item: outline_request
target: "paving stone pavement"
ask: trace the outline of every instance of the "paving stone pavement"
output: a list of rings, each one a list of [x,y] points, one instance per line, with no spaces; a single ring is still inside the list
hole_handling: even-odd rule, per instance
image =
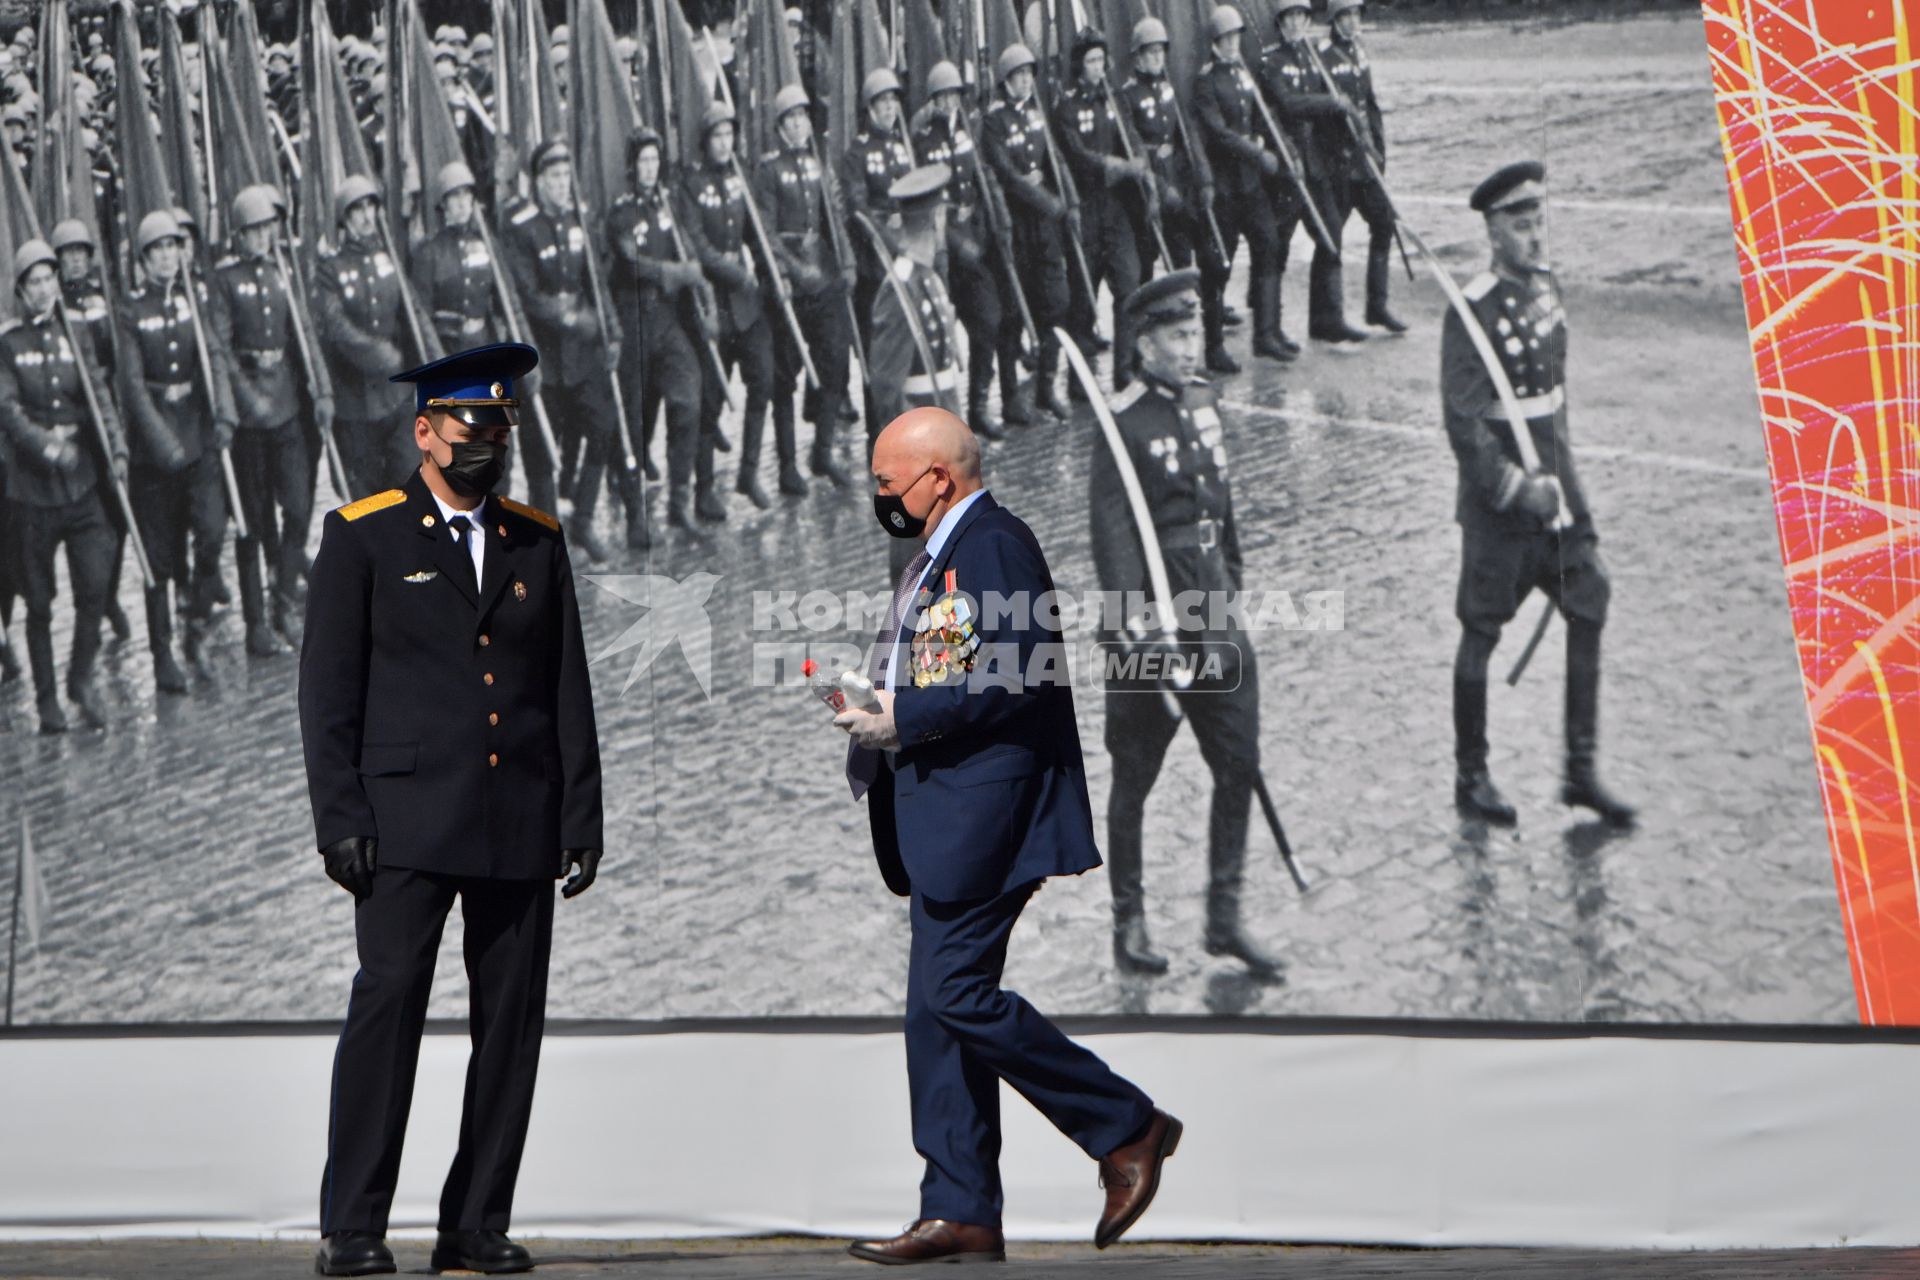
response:
[[[1103,874],[1049,884],[1015,940],[1008,981],[1048,1011],[1075,1013],[1233,1013],[1625,1021],[1853,1023],[1855,1010],[1781,572],[1699,14],[1571,23],[1524,21],[1378,30],[1371,47],[1393,146],[1391,177],[1411,216],[1459,277],[1480,269],[1485,251],[1464,194],[1498,162],[1529,153],[1548,159],[1556,198],[1554,261],[1568,293],[1573,434],[1615,582],[1603,699],[1603,769],[1645,816],[1633,835],[1603,832],[1556,802],[1563,631],[1556,625],[1520,687],[1493,695],[1494,771],[1523,813],[1518,831],[1488,831],[1453,814],[1448,700],[1458,548],[1452,459],[1436,414],[1438,290],[1394,281],[1411,334],[1338,355],[1317,344],[1291,369],[1256,361],[1221,386],[1250,589],[1344,592],[1344,629],[1260,636],[1262,763],[1315,890],[1297,897],[1256,820],[1246,909],[1289,964],[1286,983],[1262,986],[1200,952],[1207,775],[1189,734],[1177,740],[1149,806],[1146,879],[1151,926],[1173,972],[1149,983],[1115,976]],[[804,689],[753,684],[754,590],[886,590],[885,547],[864,495],[819,485],[763,514],[736,502],[728,524],[607,566],[605,574],[711,575],[712,698],[672,650],[631,684],[620,655],[593,666],[608,793],[608,859],[594,892],[560,907],[550,1012],[561,1019],[897,1013],[905,971],[905,913],[873,872],[864,812],[842,790],[842,740]],[[27,1023],[339,1018],[354,965],[347,899],[325,881],[313,852],[293,701],[294,659],[247,660],[234,616],[194,697],[156,701],[137,644],[107,658],[110,733],[40,739],[24,688],[0,694],[0,851],[28,816],[54,899],[43,945],[22,957],[17,1017]],[[1084,475],[1096,433],[1087,423],[1017,434],[988,452],[989,485],[1038,532],[1063,589],[1092,587]],[[643,612],[592,581],[579,588],[592,650],[611,646]],[[1103,827],[1109,776],[1100,696],[1077,695],[1097,822]],[[465,1004],[457,918],[447,929],[432,1014],[459,1017]],[[1287,327],[1304,337],[1306,251],[1298,242],[1286,283]],[[866,641],[872,628],[849,625],[822,638]],[[1502,672],[1521,642],[1511,636],[1494,659]],[[0,893],[11,892],[12,858],[0,856]]]
[[[1011,1280],[1046,1280],[1061,1275],[1151,1277],[1167,1280],[1273,1277],[1289,1280],[1439,1280],[1533,1280],[1622,1277],[1632,1280],[1782,1280],[1813,1276],[1889,1280],[1920,1275],[1920,1251],[1876,1249],[1663,1253],[1518,1249],[1389,1250],[1267,1245],[1122,1244],[1102,1253],[1084,1245],[1014,1243],[1006,1264],[979,1273]],[[773,1238],[746,1240],[644,1241],[526,1240],[538,1263],[534,1276],[679,1276],[694,1280],[776,1277],[793,1280],[888,1274],[846,1255],[842,1241]],[[311,1274],[311,1242],[179,1241],[125,1241],[106,1243],[0,1244],[0,1280],[262,1280]],[[395,1241],[396,1258],[403,1274],[426,1274],[426,1241]]]

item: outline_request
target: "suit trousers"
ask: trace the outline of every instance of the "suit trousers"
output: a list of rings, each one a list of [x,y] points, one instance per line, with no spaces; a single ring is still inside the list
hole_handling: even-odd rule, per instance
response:
[[[544,1019],[554,893],[552,881],[476,879],[381,866],[375,873],[372,892],[355,905],[355,929],[360,964],[334,1062],[327,1160],[321,1190],[320,1231],[385,1232],[396,1184],[433,970],[445,919],[457,894],[462,908],[471,1041],[458,1148],[443,1189],[437,1225],[444,1230],[506,1230],[532,1104]]]
[[[1005,1080],[1093,1159],[1101,1158],[1144,1131],[1154,1112],[1149,1098],[1088,1050],[1072,1041],[1021,997],[1000,987],[1010,935],[1023,907],[1040,884],[1036,881],[986,900],[939,903],[914,892],[911,899],[911,941],[905,1030],[914,1143],[927,1165],[922,1181],[920,1216],[997,1227],[1001,1220],[999,1081]]]

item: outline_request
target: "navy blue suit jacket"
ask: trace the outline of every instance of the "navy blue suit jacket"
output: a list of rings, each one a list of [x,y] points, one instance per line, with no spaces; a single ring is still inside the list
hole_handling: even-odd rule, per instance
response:
[[[1054,588],[1040,546],[1025,523],[983,493],[962,515],[923,579],[926,588],[907,611],[901,633],[902,663],[921,608],[944,589],[945,572],[954,570],[956,589],[974,602],[981,645],[973,672],[954,683],[917,688],[903,674],[893,707],[901,745],[891,769],[881,760],[879,778],[867,793],[876,857],[889,888],[903,896],[915,890],[938,902],[988,898],[1043,877],[1083,872],[1100,865],[1061,633],[1033,605]],[[1026,603],[1025,609],[980,613],[989,595]],[[850,745],[849,769],[867,748]]]

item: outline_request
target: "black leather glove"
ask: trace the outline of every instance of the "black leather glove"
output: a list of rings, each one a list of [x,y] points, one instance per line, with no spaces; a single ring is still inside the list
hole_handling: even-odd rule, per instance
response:
[[[356,901],[370,894],[377,861],[377,838],[367,836],[350,836],[337,841],[321,850],[327,876],[355,896]]]
[[[571,899],[586,891],[594,883],[602,853],[600,849],[584,848],[564,850],[559,875],[565,877],[570,868],[577,865],[577,869],[571,877],[567,879],[561,890],[563,898]]]
[[[1550,525],[1560,512],[1560,489],[1552,477],[1543,475],[1534,475],[1528,477],[1521,485],[1512,503],[1513,508],[1531,516],[1543,525]]]

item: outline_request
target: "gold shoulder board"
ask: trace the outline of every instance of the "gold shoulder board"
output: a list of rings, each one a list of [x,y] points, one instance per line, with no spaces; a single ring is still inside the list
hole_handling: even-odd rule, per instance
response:
[[[349,522],[405,501],[406,495],[404,491],[399,489],[392,489],[359,499],[341,508],[339,513]]]
[[[497,499],[501,507],[507,510],[543,525],[554,532],[560,530],[560,522],[556,517],[540,509],[521,503],[509,498],[502,497]]]

